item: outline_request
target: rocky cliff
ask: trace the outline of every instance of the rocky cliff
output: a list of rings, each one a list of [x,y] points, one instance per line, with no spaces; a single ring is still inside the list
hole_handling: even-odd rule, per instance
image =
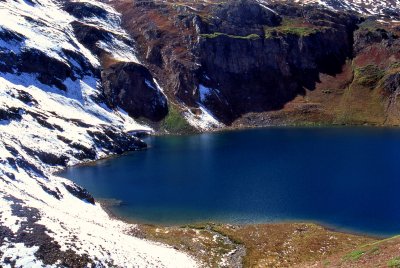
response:
[[[362,121],[349,119],[351,111],[343,111],[342,104],[345,100],[343,86],[353,82],[346,80],[349,72],[355,72],[354,66],[350,63],[362,53],[359,47],[362,38],[361,33],[367,31],[373,36],[376,28],[389,32],[393,39],[397,39],[399,23],[394,20],[399,16],[397,5],[393,5],[390,13],[387,9],[388,3],[376,6],[374,11],[364,5],[348,4],[345,9],[342,4],[320,6],[309,3],[305,5],[290,2],[241,0],[243,1],[214,2],[211,4],[204,1],[189,2],[181,1],[114,1],[110,2],[122,15],[122,25],[136,41],[139,54],[150,70],[159,80],[169,98],[171,104],[177,104],[182,115],[192,123],[202,119],[202,115],[206,113],[225,125],[233,127],[292,124],[393,124],[393,121],[377,121],[366,115],[361,115]],[[393,44],[387,62],[381,62],[377,65],[395,64],[398,60],[398,44]],[[363,105],[370,105],[366,100],[374,102],[370,97],[363,96]],[[324,80],[329,78],[331,88],[325,89]],[[323,92],[340,91],[341,96],[321,92],[321,87]],[[381,104],[384,108],[386,100],[382,94]],[[326,95],[312,101],[314,95]],[[377,46],[369,42],[368,47]],[[309,101],[300,104],[301,99]],[[362,27],[366,24],[375,26]]]

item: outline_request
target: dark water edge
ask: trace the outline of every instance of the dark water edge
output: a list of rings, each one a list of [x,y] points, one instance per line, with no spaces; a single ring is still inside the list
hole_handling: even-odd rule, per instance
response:
[[[122,200],[121,205],[109,207],[113,214],[133,222],[166,225],[179,225],[206,221],[239,224],[290,222],[314,222],[336,230],[382,236],[388,236],[400,233],[400,200],[396,195],[400,185],[400,130],[393,128],[273,128],[186,136],[149,137],[150,149],[98,162],[93,165],[67,169],[60,174],[85,187],[98,198],[113,198]]]

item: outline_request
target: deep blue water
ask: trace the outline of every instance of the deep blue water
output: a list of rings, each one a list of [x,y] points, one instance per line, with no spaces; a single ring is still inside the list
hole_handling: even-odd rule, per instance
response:
[[[181,224],[199,221],[214,221],[236,223],[249,223],[279,221],[313,221],[341,229],[380,235],[400,234],[400,130],[381,128],[271,128],[267,129],[186,136],[152,137],[147,139],[150,149],[99,162],[94,165],[71,168],[60,174],[87,188],[96,198],[111,198],[124,201],[122,205],[113,208],[113,212],[120,216],[142,222],[162,224]]]

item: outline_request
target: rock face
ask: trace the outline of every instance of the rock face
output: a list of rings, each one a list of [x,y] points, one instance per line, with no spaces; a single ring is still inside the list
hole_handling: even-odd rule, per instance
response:
[[[213,21],[211,25],[207,22],[203,22],[198,51],[201,63],[203,75],[199,78],[201,84],[217,90],[215,94],[210,94],[202,102],[218,116],[222,121],[229,123],[246,113],[282,109],[284,104],[290,101],[300,94],[305,94],[305,89],[313,90],[319,79],[319,73],[334,75],[341,72],[341,68],[347,58],[351,57],[353,44],[352,35],[358,21],[356,17],[344,15],[334,18],[329,11],[316,10],[310,8],[303,11],[304,20],[288,8],[282,11],[286,16],[282,19],[270,11],[261,21],[256,19],[230,25],[228,32],[222,21],[228,21],[224,16],[219,16],[219,21]],[[252,5],[251,1],[240,1],[241,5],[246,6],[242,10],[250,9]],[[228,102],[230,109],[225,109]],[[265,24],[269,22],[271,26]],[[229,6],[225,8],[230,10]]]
[[[95,204],[95,200],[91,194],[85,189],[74,183],[72,183],[68,184],[64,183],[64,186],[67,190],[69,192],[76,197],[89,203],[94,205]]]
[[[134,49],[135,43],[125,35],[117,34],[109,29],[93,24],[76,20],[71,23],[75,34],[79,41],[87,48],[98,56],[103,69],[101,76],[103,92],[107,99],[108,104],[113,108],[121,108],[128,112],[129,115],[135,118],[143,118],[153,121],[159,121],[167,115],[168,109],[166,98],[154,81],[152,75],[146,67],[138,63],[137,59],[132,57],[124,58],[115,57],[112,50],[119,46],[121,50]],[[112,16],[100,7],[84,2],[65,2],[64,9],[78,19],[90,19],[94,17],[105,19]],[[149,56],[153,61],[157,61],[157,52],[155,49],[149,52]],[[118,19],[112,18],[112,20],[120,21]]]
[[[155,121],[159,121],[167,115],[168,109],[166,98],[153,80],[153,78],[148,70],[142,65],[135,63],[117,63],[102,72],[102,77],[104,92],[107,98],[112,105],[120,107],[129,113],[129,115],[135,118],[143,117]]]
[[[79,68],[73,68],[61,60],[50,56],[39,49],[31,48],[25,48],[20,51],[20,44],[25,41],[25,37],[6,29],[0,33],[0,38],[9,44],[0,51],[1,58],[0,63],[0,71],[10,73],[30,73],[37,74],[37,79],[42,83],[50,86],[55,85],[60,89],[65,91],[66,89],[62,82],[68,78],[76,80],[76,78],[86,73],[88,73]],[[93,69],[87,61],[78,53],[72,51],[64,50],[61,53],[66,56],[69,55],[74,56],[78,62],[85,63],[86,70],[91,70]]]
[[[238,35],[245,36],[249,34],[249,32],[256,31],[256,34],[262,34],[263,30],[261,26],[267,26],[272,27],[277,26],[282,22],[282,17],[270,9],[267,9],[255,1],[241,0],[237,1],[229,1],[220,5],[215,8],[206,23],[209,31],[214,32],[221,32],[232,35]]]
[[[137,0],[130,4],[125,1],[113,3],[123,16],[123,25],[138,42],[138,46],[150,68],[160,80],[168,95],[190,107],[205,107],[220,121],[228,125],[243,115],[252,112],[264,112],[282,109],[284,105],[299,95],[304,95],[306,91],[314,89],[321,73],[332,75],[340,73],[343,65],[347,59],[352,57],[353,47],[353,34],[360,20],[357,16],[345,13],[336,13],[313,6],[303,7],[293,4],[284,4],[280,3],[265,5],[256,0],[225,1],[212,5],[200,4],[192,8],[174,7],[154,2],[146,5]]]
[[[160,83],[169,99],[182,107],[183,113],[193,119],[202,118],[205,110],[225,125],[260,125],[301,123],[305,121],[328,123],[350,124],[386,122],[363,113],[357,120],[350,110],[342,107],[342,103],[348,103],[343,90],[356,79],[352,74],[365,75],[357,70],[365,65],[350,65],[351,60],[361,61],[370,53],[376,60],[370,63],[379,66],[366,71],[376,70],[391,73],[389,65],[398,61],[399,44],[397,40],[399,25],[393,20],[398,16],[399,6],[386,0],[375,4],[350,1],[322,1],[332,9],[326,9],[308,0],[306,5],[277,1],[250,0],[230,1],[215,1],[211,4],[204,1],[182,1],[180,5],[174,5],[172,0],[161,2],[156,1],[115,1],[111,2],[122,15],[122,25],[137,42],[137,48],[145,64]],[[360,98],[363,105],[375,105],[378,97],[366,94]],[[384,90],[378,74],[378,79],[366,88]],[[384,96],[379,102],[384,106],[387,100]],[[387,21],[380,24],[379,18]]]

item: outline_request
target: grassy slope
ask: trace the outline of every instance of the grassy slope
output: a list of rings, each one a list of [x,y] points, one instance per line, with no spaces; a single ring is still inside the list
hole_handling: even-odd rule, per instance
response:
[[[239,263],[227,265],[230,267],[237,267],[241,265],[245,267],[298,267],[302,265],[316,264],[333,259],[337,256],[345,256],[350,252],[354,252],[362,245],[369,244],[373,245],[379,241],[375,239],[332,231],[317,225],[305,223],[283,223],[281,224],[268,224],[239,226],[215,224],[200,224],[193,226],[171,227],[158,227],[147,225],[140,226],[140,233],[142,237],[168,244],[180,250],[187,252],[203,262],[206,267],[220,267],[224,258],[238,246],[246,248],[244,258],[239,259]]]
[[[317,262],[313,263],[305,263],[303,267],[308,267],[312,265],[316,267],[386,267],[400,267],[400,253],[399,249],[400,245],[400,236],[396,236],[391,238],[380,240],[373,242],[362,244],[353,250],[346,253],[335,254]]]
[[[169,105],[169,112],[166,118],[161,122],[160,126],[160,130],[169,133],[177,134],[190,133],[195,132],[195,131],[192,126],[190,126],[183,116],[178,106],[170,102]]]

